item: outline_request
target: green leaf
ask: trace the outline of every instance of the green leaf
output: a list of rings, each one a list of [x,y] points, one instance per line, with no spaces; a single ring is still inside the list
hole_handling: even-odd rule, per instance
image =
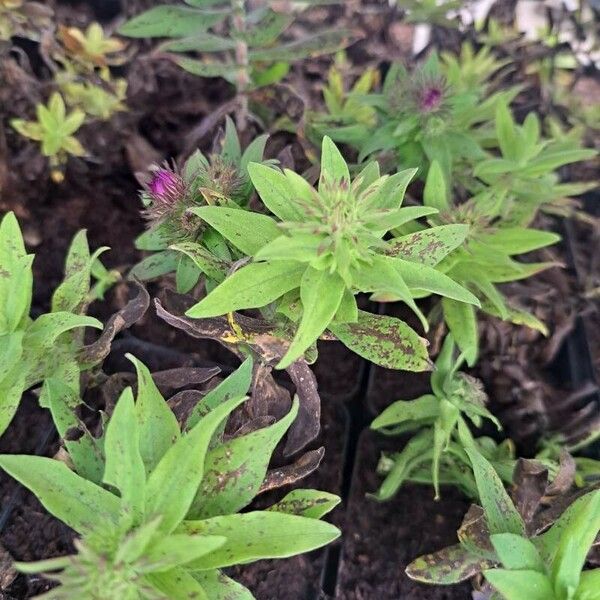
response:
[[[221,77],[226,79],[231,82],[235,80],[237,68],[234,64],[219,62],[211,62],[198,60],[180,56],[174,56],[173,61],[186,71],[192,74],[200,77],[211,78]]]
[[[230,375],[209,392],[207,393],[202,402],[195,407],[188,418],[186,424],[187,429],[194,427],[201,418],[209,411],[224,403],[232,398],[241,397],[246,395],[252,382],[253,368],[253,361],[251,355]]]
[[[456,544],[434,553],[422,556],[410,563],[406,569],[406,573],[411,579],[429,584],[446,585],[458,583],[466,580],[493,565],[490,561],[471,552],[460,544]]]
[[[380,429],[397,425],[410,421],[417,420],[430,420],[434,419],[439,415],[440,405],[439,399],[435,395],[427,394],[414,400],[408,401],[400,400],[395,402],[384,410],[370,425],[371,429]]]
[[[288,181],[287,176],[275,169],[269,166],[258,163],[250,163],[248,166],[248,172],[252,182],[265,206],[282,221],[302,221],[304,217],[297,203],[293,193],[293,188]]]
[[[105,465],[103,445],[103,439],[96,439],[86,430],[76,439],[67,439],[67,432],[72,428],[81,429],[79,420],[76,414],[76,410],[81,403],[78,393],[62,381],[54,378],[47,378],[44,382],[40,399],[40,405],[48,407],[52,414],[52,418],[78,474],[85,478],[97,484],[101,483]]]
[[[157,278],[165,274],[175,271],[177,267],[179,257],[178,253],[171,250],[165,250],[149,256],[148,256],[134,266],[128,273],[128,279],[132,279],[136,278],[142,281],[145,281]]]
[[[447,276],[431,267],[421,264],[417,264],[397,258],[393,259],[406,283],[411,290],[421,290],[447,297],[464,302],[480,307],[480,302],[473,294],[463,287]]]
[[[330,323],[329,330],[346,346],[361,357],[386,368],[413,371],[426,371],[431,369],[431,364],[428,357],[426,340],[420,337],[414,330],[401,320],[387,316],[358,311],[358,321],[354,323]]]
[[[143,515],[144,505],[144,491],[146,479],[146,475],[139,445],[139,431],[135,416],[135,410],[133,396],[131,388],[126,388],[121,395],[107,424],[104,447],[105,451],[105,468],[103,481],[120,491],[123,507],[129,521],[127,525],[139,524]]]
[[[538,230],[522,227],[511,227],[509,228],[502,228],[492,233],[484,234],[479,237],[480,241],[486,245],[496,249],[510,256],[528,252],[554,244],[560,241],[561,237],[557,234],[552,232]]]
[[[274,262],[253,263],[239,269],[221,283],[206,297],[187,311],[186,315],[193,318],[203,318],[222,315],[236,310],[248,308],[261,308],[278,299],[290,290],[299,286],[304,272],[307,266],[289,261],[272,261]]]
[[[135,408],[135,419],[139,433],[139,448],[146,473],[150,473],[155,468],[167,451],[180,438],[180,429],[176,417],[162,396],[152,378],[149,370],[144,364],[131,354],[126,354],[127,358],[133,363],[136,369],[138,386]]]
[[[463,354],[469,366],[473,366],[477,360],[479,341],[476,314],[473,306],[462,302],[458,302],[448,298],[442,298],[442,304],[444,320],[453,336],[456,343]]]
[[[600,568],[583,571],[581,574],[579,585],[575,596],[575,600],[597,600],[598,596],[598,589],[600,589]]]
[[[510,533],[500,533],[489,536],[500,561],[505,568],[513,570],[525,569],[545,573],[545,566],[535,545],[528,539],[521,536]]]
[[[278,12],[268,9],[264,14],[258,23],[246,31],[242,32],[233,32],[232,35],[237,39],[244,40],[251,48],[271,45],[290,26],[294,19],[293,14],[286,14],[282,12]]]
[[[191,259],[197,268],[211,279],[219,283],[223,281],[230,265],[220,259],[200,244],[196,242],[180,242],[169,247],[170,249],[184,254]]]
[[[296,489],[289,492],[282,500],[266,509],[269,511],[281,512],[315,519],[319,519],[332,510],[339,504],[341,500],[338,496],[326,492],[309,489]]]
[[[268,216],[240,209],[212,206],[204,206],[191,209],[189,211],[198,216],[214,228],[238,249],[248,256],[252,256],[265,245],[281,235],[281,232],[275,220]]]
[[[208,453],[205,462],[205,475],[187,516],[189,520],[199,519],[237,512],[249,504],[257,494],[264,479],[273,451],[295,418],[298,412],[298,403],[297,398],[288,414],[273,425],[230,440],[219,445]]]
[[[464,242],[470,229],[468,225],[458,224],[449,224],[430,228],[397,238],[391,241],[385,251],[386,255],[433,267]]]
[[[152,573],[146,576],[151,585],[162,593],[164,598],[171,600],[211,600],[203,588],[200,582],[196,580],[192,574],[182,568],[177,568],[161,573]]]
[[[227,576],[219,570],[210,570],[206,571],[198,571],[194,573],[194,578],[201,584],[207,595],[208,600],[255,600],[253,596],[248,589]]]
[[[230,412],[244,401],[245,397],[238,397],[225,402],[213,410],[199,421],[197,425],[170,447],[155,468],[149,475],[146,488],[146,512],[147,518],[162,514],[161,531],[171,532],[179,525],[186,515],[196,494],[204,473],[204,460],[211,440],[217,428]]]
[[[502,533],[511,533],[523,536],[525,532],[525,527],[522,519],[505,489],[501,480],[492,465],[473,447],[467,447],[465,450],[472,464],[482,507],[485,512],[486,520],[491,534]]]
[[[520,149],[520,142],[515,123],[508,105],[504,103],[500,103],[497,108],[495,117],[496,125],[496,133],[498,141],[503,157],[510,160],[518,160]]]
[[[586,495],[586,502],[581,504],[562,533],[551,567],[552,578],[556,595],[560,598],[568,598],[573,595],[579,584],[579,579],[588,553],[600,529],[600,489]]]
[[[213,34],[206,31],[201,31],[190,36],[162,43],[159,47],[161,51],[182,52],[194,51],[201,52],[220,52],[234,50],[237,44],[235,40]]]
[[[492,586],[502,594],[502,598],[506,600],[553,600],[557,597],[554,594],[551,583],[546,575],[533,570],[516,570],[494,569],[485,571],[484,572],[485,577]]]
[[[221,156],[225,161],[235,165],[239,164],[241,160],[241,148],[239,138],[234,124],[232,120],[229,116],[226,116],[225,121],[225,133],[222,146]]]
[[[102,323],[93,317],[83,316],[61,311],[62,312],[46,313],[41,315],[31,324],[26,333],[24,345],[27,347],[31,347],[35,346],[40,349],[51,349],[60,335],[70,330],[82,327],[93,327],[99,329],[103,328]]]
[[[328,30],[320,32],[312,36],[306,36],[301,39],[267,48],[251,49],[248,54],[249,61],[297,61],[309,57],[315,57],[330,53],[340,49],[348,44],[354,36],[351,30],[341,29]]]
[[[340,151],[334,143],[328,136],[324,136],[322,143],[321,160],[321,172],[319,184],[319,191],[322,192],[323,181],[334,182],[344,189],[349,190],[350,184],[350,176],[348,166]]]
[[[434,160],[431,164],[427,176],[425,186],[423,193],[423,200],[424,204],[442,211],[446,210],[450,208],[448,200],[447,187],[443,171],[438,161]]]
[[[277,366],[281,370],[302,356],[307,349],[312,345],[325,330],[332,321],[339,307],[346,288],[345,281],[338,275],[324,270],[320,271],[308,266],[302,276],[300,287],[300,294],[303,312],[300,323],[291,344],[286,353]]]
[[[99,486],[87,481],[70,470],[63,462],[44,457],[21,455],[0,455],[0,466],[10,475],[34,493],[41,503],[49,512],[79,533],[84,534],[92,532],[102,523],[117,525],[120,506],[119,498]]]
[[[181,528],[189,534],[214,535],[227,537],[226,544],[212,553],[201,558],[190,564],[191,569],[207,570],[270,558],[285,558],[319,548],[336,539],[340,534],[339,530],[331,524],[315,519],[269,511],[257,511],[240,514],[226,515],[199,521],[185,521]]]
[[[145,38],[150,37],[183,37],[205,31],[220,22],[228,15],[229,11],[225,10],[206,11],[174,5],[164,5],[155,7],[131,19],[119,28],[119,33],[124,36]]]
[[[192,536],[184,534],[172,534],[155,541],[144,553],[143,560],[151,565],[153,571],[168,571],[178,566],[184,565],[204,555],[213,551],[221,546],[226,542],[226,538],[219,536]]]

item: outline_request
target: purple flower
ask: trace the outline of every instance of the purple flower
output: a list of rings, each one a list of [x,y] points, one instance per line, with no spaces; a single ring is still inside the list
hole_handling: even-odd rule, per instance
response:
[[[429,86],[425,86],[421,91],[419,102],[419,107],[422,112],[431,112],[436,110],[441,105],[443,98],[443,90],[440,86],[433,85]]]
[[[171,170],[161,168],[154,172],[148,186],[148,190],[153,200],[160,203],[171,205],[182,199],[185,194],[185,185],[183,180],[178,174]]]

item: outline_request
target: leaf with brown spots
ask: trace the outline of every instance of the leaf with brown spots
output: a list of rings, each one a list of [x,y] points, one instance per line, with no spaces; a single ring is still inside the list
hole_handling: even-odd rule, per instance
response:
[[[411,579],[425,583],[444,585],[453,584],[464,581],[486,569],[493,567],[496,563],[476,555],[460,544],[456,544],[431,554],[424,555],[411,562],[406,569],[406,573]]]

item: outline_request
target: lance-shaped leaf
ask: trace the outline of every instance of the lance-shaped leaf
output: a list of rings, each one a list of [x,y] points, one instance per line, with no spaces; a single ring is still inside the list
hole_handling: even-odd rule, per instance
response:
[[[386,250],[387,255],[433,267],[464,242],[469,232],[469,225],[451,224],[429,228],[392,240]]]
[[[421,421],[435,419],[439,414],[440,406],[440,402],[438,398],[432,394],[428,394],[414,400],[406,401],[401,400],[395,402],[384,410],[370,425],[371,429],[380,429],[397,425],[410,421]]]
[[[261,308],[276,300],[292,289],[299,287],[306,265],[285,261],[272,261],[274,262],[253,263],[241,268],[221,283],[206,297],[187,311],[186,315],[193,318],[202,318],[218,316],[241,309],[252,308]]]
[[[427,341],[419,336],[414,330],[401,320],[387,316],[358,311],[358,321],[354,323],[330,323],[329,330],[347,347],[367,360],[386,368],[413,371],[426,371],[431,369],[427,351]]]
[[[280,236],[281,232],[275,220],[268,216],[239,209],[214,206],[204,206],[190,209],[190,211],[200,217],[215,229],[232,244],[248,256],[252,256],[266,244]]]
[[[93,531],[102,522],[117,524],[121,501],[118,497],[99,486],[84,479],[72,471],[62,462],[44,457],[21,455],[1,455],[0,460],[0,467],[34,493],[46,509],[56,517],[81,534]]]
[[[187,52],[191,51],[204,52],[222,52],[236,49],[236,42],[235,40],[213,34],[206,31],[201,31],[190,36],[168,41],[163,43],[159,46],[161,50],[175,52]]]
[[[342,29],[335,29],[320,32],[312,36],[284,44],[277,45],[271,48],[257,48],[249,50],[248,57],[250,61],[295,61],[310,57],[314,57],[334,52],[348,45],[354,36],[352,30]]]
[[[485,571],[484,572],[485,577],[492,586],[507,600],[521,600],[526,597],[529,600],[555,600],[557,597],[554,593],[550,579],[544,574],[534,570],[516,570],[494,569]]]
[[[258,492],[265,476],[272,453],[298,412],[298,401],[296,400],[288,414],[282,419],[269,427],[263,428],[243,436],[234,438],[217,446],[207,454],[205,462],[205,474],[188,514],[188,519],[201,519],[236,512],[248,505]]]
[[[202,586],[210,600],[254,600],[254,597],[248,589],[227,576],[219,570],[207,570],[194,573],[194,577]]]
[[[191,534],[214,535],[227,537],[227,541],[222,547],[190,564],[191,569],[207,570],[270,558],[284,558],[319,548],[339,537],[340,531],[331,524],[315,519],[268,511],[219,516],[199,521],[185,521],[180,528]]]
[[[300,293],[302,304],[302,317],[295,335],[289,348],[277,366],[279,368],[286,368],[293,362],[302,356],[307,349],[314,343],[332,321],[339,307],[347,285],[339,275],[330,273],[324,270],[319,271],[309,266],[302,275],[300,286]]]
[[[500,533],[511,533],[524,536],[525,527],[522,519],[506,491],[502,482],[492,465],[473,447],[466,447],[466,451],[472,464],[480,496],[481,503],[485,512],[487,522],[491,534]]]
[[[406,569],[406,573],[411,579],[425,583],[441,585],[455,584],[464,581],[490,567],[495,566],[493,562],[469,551],[460,544],[456,544],[434,553],[422,556],[410,563]]]
[[[462,302],[458,302],[449,298],[442,298],[442,306],[444,318],[449,330],[465,358],[469,366],[475,365],[477,358],[479,342],[476,316],[474,306]]]
[[[128,279],[138,279],[141,281],[146,281],[160,277],[175,270],[177,266],[179,258],[177,252],[170,250],[165,250],[148,256],[138,263],[128,272]]]
[[[112,486],[120,492],[123,510],[126,514],[127,526],[140,523],[144,509],[146,473],[139,446],[139,429],[136,419],[134,402],[131,388],[126,388],[117,403],[106,429],[104,448],[105,452],[105,469],[103,479],[104,483]]]
[[[210,278],[219,283],[223,281],[229,268],[229,264],[221,260],[199,243],[195,242],[180,242],[169,247],[186,255],[196,266],[199,270]]]
[[[296,489],[289,492],[282,500],[266,509],[272,511],[318,519],[322,518],[326,514],[335,508],[341,501],[339,497],[327,492],[307,489]]]
[[[205,62],[198,60],[185,57],[176,56],[173,60],[182,68],[186,71],[194,75],[207,78],[222,77],[230,81],[234,81],[237,71],[237,67],[233,64],[218,62]]]
[[[139,432],[139,448],[146,473],[150,473],[156,466],[168,450],[180,437],[179,425],[174,415],[157,388],[147,367],[140,361],[130,354],[126,354],[127,358],[133,363],[136,369],[138,386],[135,408],[135,419]]]
[[[174,5],[164,5],[155,7],[131,19],[119,28],[119,34],[131,37],[183,37],[206,30],[220,22],[227,16],[228,12],[224,10],[203,10]]]
[[[162,515],[161,530],[168,532],[173,531],[184,518],[192,503],[204,474],[204,460],[211,440],[217,428],[230,412],[246,399],[242,397],[232,399],[220,405],[200,420],[198,424],[176,442],[166,453],[148,477],[146,489],[146,516]]]

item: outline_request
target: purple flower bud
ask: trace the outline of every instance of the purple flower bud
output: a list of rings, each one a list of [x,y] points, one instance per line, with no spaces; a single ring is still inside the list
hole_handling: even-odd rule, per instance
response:
[[[424,87],[421,91],[419,101],[419,107],[422,112],[431,112],[439,108],[442,102],[444,93],[441,87],[434,84]]]
[[[170,170],[162,168],[154,172],[151,180],[148,185],[148,190],[151,196],[154,201],[170,205],[182,199],[185,194],[185,185],[183,179],[176,173]]]

